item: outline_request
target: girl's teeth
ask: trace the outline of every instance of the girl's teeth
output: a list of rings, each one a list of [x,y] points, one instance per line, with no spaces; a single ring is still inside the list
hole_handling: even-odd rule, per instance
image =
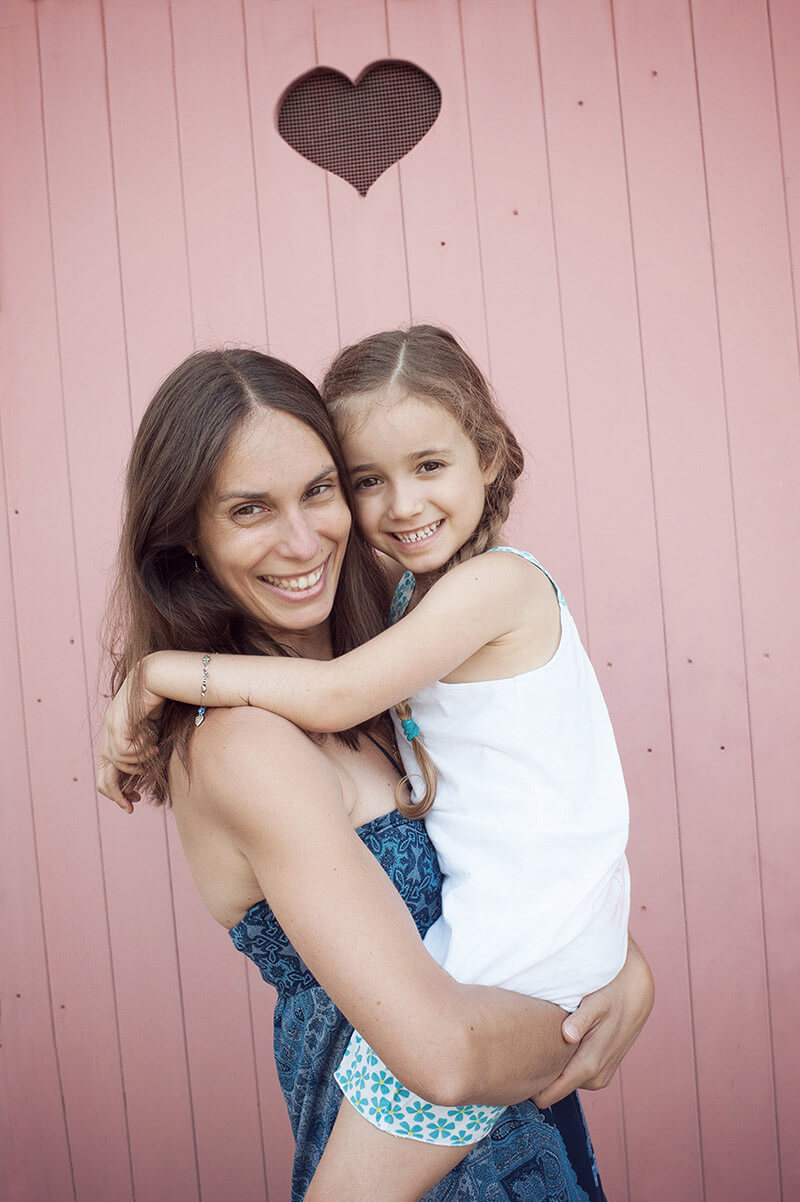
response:
[[[441,520],[415,532],[407,534],[393,534],[398,541],[405,543],[413,543],[429,536],[436,530],[441,523]]]
[[[320,579],[324,567],[324,563],[315,571],[307,575],[291,578],[268,576],[264,576],[263,579],[272,586],[291,591],[301,591],[313,587]]]

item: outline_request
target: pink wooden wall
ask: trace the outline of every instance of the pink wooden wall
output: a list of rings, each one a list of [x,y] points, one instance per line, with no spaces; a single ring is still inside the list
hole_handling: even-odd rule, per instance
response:
[[[632,800],[633,927],[658,976],[658,1008],[612,1088],[586,1100],[612,1202],[795,1202],[800,1196],[798,972],[798,549],[800,422],[796,293],[800,244],[800,10],[794,0],[118,0],[0,0],[0,353],[2,364],[2,735],[4,744],[0,855],[3,926],[0,1195],[9,1202],[286,1201],[290,1141],[270,1055],[270,994],[199,905],[166,815],[142,810],[131,821],[93,793],[91,744],[100,612],[117,529],[121,470],[136,422],[158,379],[194,346],[229,341],[265,346],[316,376],[339,343],[414,318],[448,323],[488,369],[529,451],[529,473],[512,532],[554,568],[582,625],[616,724]],[[442,113],[428,136],[364,197],[297,155],[275,133],[275,105],[288,83],[318,63],[355,75],[387,55],[417,62],[442,88]]]

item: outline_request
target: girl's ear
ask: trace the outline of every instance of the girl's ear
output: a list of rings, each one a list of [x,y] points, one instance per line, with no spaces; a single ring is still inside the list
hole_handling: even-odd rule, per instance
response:
[[[482,466],[481,471],[485,486],[490,486],[496,480],[499,470],[498,456],[495,454],[486,466]]]

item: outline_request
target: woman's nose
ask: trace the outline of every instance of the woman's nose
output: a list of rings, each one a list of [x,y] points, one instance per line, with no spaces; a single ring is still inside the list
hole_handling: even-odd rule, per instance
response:
[[[307,562],[315,558],[320,548],[321,542],[318,532],[305,514],[301,512],[286,515],[281,533],[281,542],[284,553],[289,557],[302,562]]]

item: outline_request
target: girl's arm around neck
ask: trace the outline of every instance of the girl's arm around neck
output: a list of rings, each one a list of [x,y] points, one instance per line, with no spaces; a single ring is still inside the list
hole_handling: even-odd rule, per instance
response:
[[[475,1101],[506,1104],[526,1098],[558,1076],[572,1052],[559,1033],[563,1012],[554,1006],[499,989],[461,985],[448,976],[426,951],[407,908],[388,877],[357,836],[345,814],[338,777],[324,751],[286,721],[252,708],[213,713],[192,741],[190,785],[176,770],[177,788],[173,789],[179,826],[191,830],[193,822],[209,823],[231,855],[244,857],[291,942],[330,997],[404,1083],[432,1101],[450,1105]]]
[[[529,653],[541,626],[542,639],[550,638],[557,605],[553,589],[542,573],[509,554],[484,554],[456,567],[434,585],[410,614],[363,646],[331,661],[213,655],[207,672],[206,706],[250,705],[280,713],[307,730],[330,732],[351,728],[454,671],[484,646],[516,632],[522,613],[533,634],[525,641]],[[145,685],[154,695],[200,705],[202,655],[188,652],[158,652],[145,659]]]

